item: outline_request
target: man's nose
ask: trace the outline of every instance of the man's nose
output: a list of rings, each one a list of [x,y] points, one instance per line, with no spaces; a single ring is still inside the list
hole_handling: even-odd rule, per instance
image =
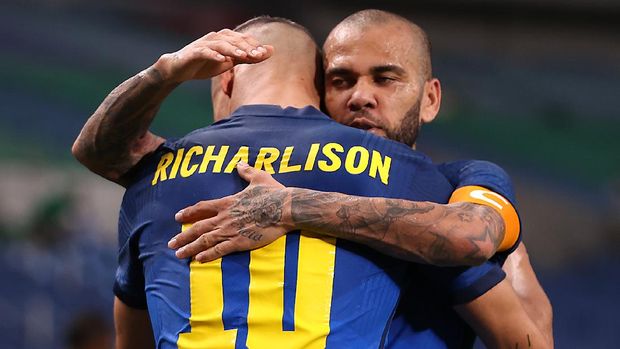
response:
[[[350,98],[347,105],[350,111],[358,111],[365,108],[368,109],[374,109],[377,104],[376,98],[373,90],[369,83],[362,81],[358,81]]]

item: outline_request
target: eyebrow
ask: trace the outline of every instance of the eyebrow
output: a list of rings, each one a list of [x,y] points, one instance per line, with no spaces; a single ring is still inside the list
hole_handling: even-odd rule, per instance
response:
[[[371,69],[371,73],[376,74],[384,73],[388,72],[392,72],[402,76],[406,75],[406,71],[401,67],[397,65],[389,64],[388,65],[384,65],[372,67]]]
[[[383,73],[392,72],[401,76],[407,76],[405,69],[397,65],[391,64],[384,65],[375,66],[370,69],[371,74],[379,74]],[[330,68],[326,70],[325,74],[326,76],[341,75],[339,76],[348,75],[352,75],[353,71],[347,68],[336,67],[334,68]]]
[[[353,72],[349,69],[345,68],[340,68],[336,67],[338,68],[330,68],[326,70],[325,75],[329,76],[334,75],[351,75],[352,73]]]

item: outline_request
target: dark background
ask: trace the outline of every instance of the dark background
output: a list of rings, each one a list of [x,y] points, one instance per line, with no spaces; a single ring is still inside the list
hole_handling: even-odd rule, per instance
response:
[[[114,86],[153,63],[162,53],[174,51],[207,32],[236,25],[256,15],[267,14],[288,17],[306,25],[321,43],[333,25],[356,10],[371,8],[388,9],[415,21],[427,31],[433,45],[434,74],[442,81],[444,97],[441,113],[434,123],[423,128],[418,147],[439,162],[467,158],[487,159],[504,167],[514,179],[523,225],[523,233],[535,268],[554,306],[556,344],[558,348],[611,348],[620,340],[617,322],[620,257],[620,102],[620,2],[608,0],[413,1],[299,2],[275,1],[260,5],[250,1],[221,2],[205,1],[108,1],[36,0],[0,3],[0,193],[0,336],[3,348],[64,348],[67,330],[77,315],[97,311],[107,320],[111,319],[112,284],[116,260],[116,220],[122,189],[87,172],[70,156],[70,146],[87,118]],[[212,122],[208,82],[190,82],[178,88],[163,106],[154,125],[155,133],[177,137]]]

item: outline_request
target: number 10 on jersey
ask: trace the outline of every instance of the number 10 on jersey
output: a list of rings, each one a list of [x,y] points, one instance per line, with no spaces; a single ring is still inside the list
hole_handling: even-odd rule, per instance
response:
[[[178,348],[229,349],[246,347],[251,349],[274,348],[324,348],[330,329],[329,325],[336,249],[336,240],[304,232],[298,236],[290,234],[265,247],[250,252],[247,321],[247,343],[237,343],[238,329],[224,329],[222,317],[225,299],[222,279],[226,277],[234,277],[234,275],[222,275],[222,259],[202,264],[192,260],[190,266],[190,293],[191,311],[190,320],[191,332],[179,334]],[[293,303],[285,301],[285,283],[295,282]],[[296,280],[285,280],[285,266],[296,269]],[[298,248],[287,248],[287,239],[298,239]],[[285,307],[294,307],[292,319],[287,320]],[[297,261],[296,265],[291,265],[291,261]]]

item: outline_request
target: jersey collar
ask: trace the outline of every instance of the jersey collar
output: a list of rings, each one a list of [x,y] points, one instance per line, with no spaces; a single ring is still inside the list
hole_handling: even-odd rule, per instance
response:
[[[289,107],[283,108],[277,105],[259,104],[254,105],[244,105],[236,109],[230,116],[232,118],[240,116],[271,116],[278,117],[282,116],[289,117],[318,118],[324,119],[329,117],[314,107],[312,106],[308,106],[301,108]]]

